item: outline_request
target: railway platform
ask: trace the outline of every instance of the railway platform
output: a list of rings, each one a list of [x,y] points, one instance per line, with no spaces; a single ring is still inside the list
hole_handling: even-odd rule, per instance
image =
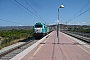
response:
[[[59,36],[60,34],[60,41],[58,44],[58,39],[56,33],[56,31],[52,31],[54,32],[50,33],[50,35],[45,37],[42,41],[40,41],[33,46],[31,46],[22,52],[11,59],[12,60],[90,60],[90,46],[85,43],[84,43],[80,41],[77,40],[79,39],[76,39],[65,34],[61,32],[60,32]]]

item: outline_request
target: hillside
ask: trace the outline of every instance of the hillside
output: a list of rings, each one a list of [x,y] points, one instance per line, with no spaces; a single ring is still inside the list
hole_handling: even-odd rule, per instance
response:
[[[32,26],[0,26],[0,30],[10,30],[15,29],[19,30],[20,29],[30,30],[34,27]]]

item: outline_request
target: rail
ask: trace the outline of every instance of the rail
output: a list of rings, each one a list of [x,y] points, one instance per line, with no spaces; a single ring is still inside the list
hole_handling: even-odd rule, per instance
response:
[[[0,53],[0,60],[9,60],[13,57],[17,55],[17,54],[21,52],[27,48],[31,45],[38,41],[39,40],[29,40],[29,41],[21,44],[17,46],[11,48],[7,50]]]
[[[74,37],[81,40],[90,44],[90,37],[88,35],[86,38],[85,34],[83,35],[81,34],[68,31],[61,31],[66,34]]]

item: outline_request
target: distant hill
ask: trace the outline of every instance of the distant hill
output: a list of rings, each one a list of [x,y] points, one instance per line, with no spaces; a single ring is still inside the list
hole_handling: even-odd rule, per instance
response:
[[[0,26],[0,30],[7,30],[18,29],[16,30],[23,29],[28,30],[33,29],[33,26]]]

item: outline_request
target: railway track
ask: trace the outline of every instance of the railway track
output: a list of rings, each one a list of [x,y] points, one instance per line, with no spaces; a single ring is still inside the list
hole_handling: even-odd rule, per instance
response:
[[[23,41],[21,42],[25,42],[25,43],[15,47],[11,49],[4,53],[0,54],[0,60],[9,60],[24,50],[39,40],[35,40],[33,39],[29,41]]]
[[[89,44],[90,44],[90,37],[88,35],[87,37],[83,35],[77,33],[65,31],[61,31],[64,33],[74,37],[83,41]]]

